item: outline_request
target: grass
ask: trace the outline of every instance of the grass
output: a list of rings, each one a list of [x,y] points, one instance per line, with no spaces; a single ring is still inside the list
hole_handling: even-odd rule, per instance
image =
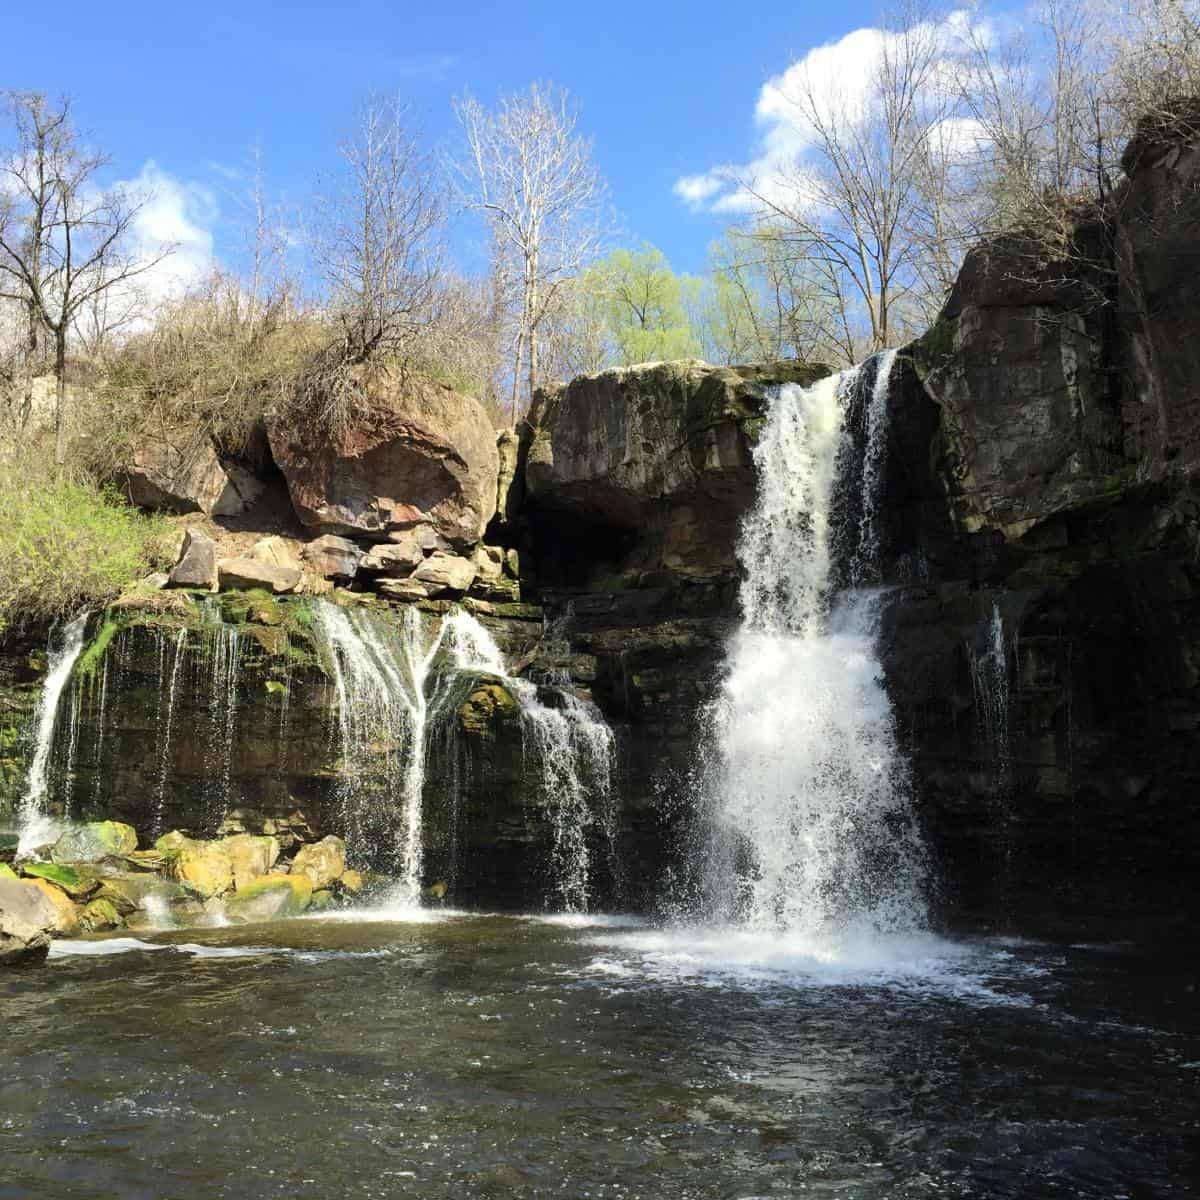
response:
[[[0,566],[0,628],[39,624],[69,616],[82,608],[101,606],[156,567],[165,566],[172,527],[163,519],[143,514],[125,503],[115,491],[98,488],[86,480],[57,479],[30,469],[27,464],[0,464]]]

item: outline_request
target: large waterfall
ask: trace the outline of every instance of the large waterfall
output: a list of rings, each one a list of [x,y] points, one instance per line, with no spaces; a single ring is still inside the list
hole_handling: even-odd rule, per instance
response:
[[[897,749],[894,722],[876,646],[882,593],[878,586],[879,525],[889,380],[894,357],[886,355],[805,388],[785,385],[775,397],[755,453],[759,487],[756,505],[744,521],[738,552],[744,572],[741,627],[733,638],[714,726],[720,761],[713,775],[714,834],[707,887],[720,912],[751,928],[783,931],[815,942],[921,929],[925,916],[923,856],[910,813],[906,763]]]

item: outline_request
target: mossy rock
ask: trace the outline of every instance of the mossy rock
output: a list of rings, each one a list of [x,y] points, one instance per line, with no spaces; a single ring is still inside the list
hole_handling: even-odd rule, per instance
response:
[[[227,899],[225,908],[228,919],[235,923],[256,923],[295,917],[307,910],[311,903],[314,889],[308,876],[303,874],[281,874],[275,873],[258,878]]]
[[[106,877],[101,886],[96,898],[110,900],[122,915],[145,909],[148,903],[158,899],[165,906],[187,899],[190,894],[187,888],[178,883],[147,874]]]
[[[51,851],[51,859],[57,864],[92,863],[108,857],[124,857],[137,849],[138,839],[133,827],[120,822],[106,821],[89,823],[68,829],[59,839]]]
[[[32,878],[27,881],[29,885],[38,888],[46,897],[54,911],[55,920],[50,932],[57,936],[73,936],[79,932],[81,925],[81,915],[79,910],[71,899],[60,889],[46,879]]]
[[[74,899],[80,899],[91,893],[95,888],[94,880],[82,876],[74,867],[51,863],[24,863],[21,868],[22,875],[29,878],[41,878],[55,885]]]
[[[97,932],[120,928],[123,922],[115,902],[106,898],[97,898],[90,901],[80,915],[79,919],[81,928],[89,932]]]
[[[0,879],[9,879],[16,880],[18,877],[16,873],[8,864],[0,863]]]

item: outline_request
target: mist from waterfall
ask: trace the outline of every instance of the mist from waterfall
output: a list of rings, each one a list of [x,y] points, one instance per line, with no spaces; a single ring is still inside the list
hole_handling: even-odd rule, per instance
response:
[[[889,354],[805,388],[787,384],[774,397],[754,454],[758,477],[758,499],[743,523],[738,552],[744,572],[741,625],[729,646],[727,672],[713,721],[719,761],[709,783],[713,809],[706,886],[711,913],[750,931],[780,933],[814,946],[923,930],[926,920],[924,855],[910,812],[908,768],[896,745],[896,730],[877,649],[882,593],[877,584],[888,388],[894,357]]]

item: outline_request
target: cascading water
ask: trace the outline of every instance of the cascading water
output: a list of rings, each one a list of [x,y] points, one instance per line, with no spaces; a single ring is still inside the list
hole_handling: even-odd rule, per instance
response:
[[[150,833],[152,839],[157,839],[164,831],[162,827],[165,807],[170,761],[170,752],[175,710],[179,687],[180,669],[186,654],[187,629],[182,628],[177,631],[172,643],[172,658],[168,684],[160,701],[159,726],[159,775],[155,795],[154,818]],[[166,638],[160,634],[164,647]]]
[[[19,851],[25,852],[43,844],[52,833],[53,825],[44,810],[59,702],[70,680],[73,668],[82,650],[87,617],[85,612],[64,626],[51,649],[47,672],[37,712],[34,751],[29,770],[25,792],[18,809]]]
[[[353,846],[383,838],[391,842],[391,858],[399,872],[399,900],[415,906],[420,898],[422,851],[422,800],[425,769],[426,677],[441,638],[428,645],[418,610],[406,609],[398,639],[390,629],[381,629],[370,614],[323,603],[317,606],[317,623],[325,641],[338,702],[339,734],[344,758],[341,801],[343,820]]]
[[[552,687],[545,704],[535,683],[509,675],[502,654],[487,630],[465,610],[448,613],[435,636],[427,632],[415,607],[406,610],[400,630],[361,610],[343,610],[325,602],[317,607],[317,624],[326,645],[339,713],[339,737],[343,754],[342,816],[353,846],[377,845],[381,836],[392,840],[401,903],[415,905],[420,898],[423,854],[423,802],[430,741],[465,695],[464,689],[480,676],[495,676],[519,703],[526,753],[538,781],[539,800],[548,810],[552,832],[551,872],[560,905],[569,912],[587,909],[595,875],[590,842],[594,828],[612,841],[611,780],[614,745],[612,732],[593,707],[563,687]]]
[[[876,647],[882,591],[863,586],[877,581],[878,523],[891,356],[874,360],[869,398],[861,393],[869,375],[860,367],[804,388],[788,384],[774,398],[755,453],[759,484],[757,502],[743,524],[738,553],[744,570],[741,625],[729,648],[728,670],[714,720],[720,761],[713,780],[715,841],[709,856],[709,891],[722,913],[753,929],[782,932],[815,945],[887,933],[920,931],[925,923],[923,853],[909,812],[907,767],[897,748],[894,723]],[[865,429],[848,429],[847,413],[866,407]]]

